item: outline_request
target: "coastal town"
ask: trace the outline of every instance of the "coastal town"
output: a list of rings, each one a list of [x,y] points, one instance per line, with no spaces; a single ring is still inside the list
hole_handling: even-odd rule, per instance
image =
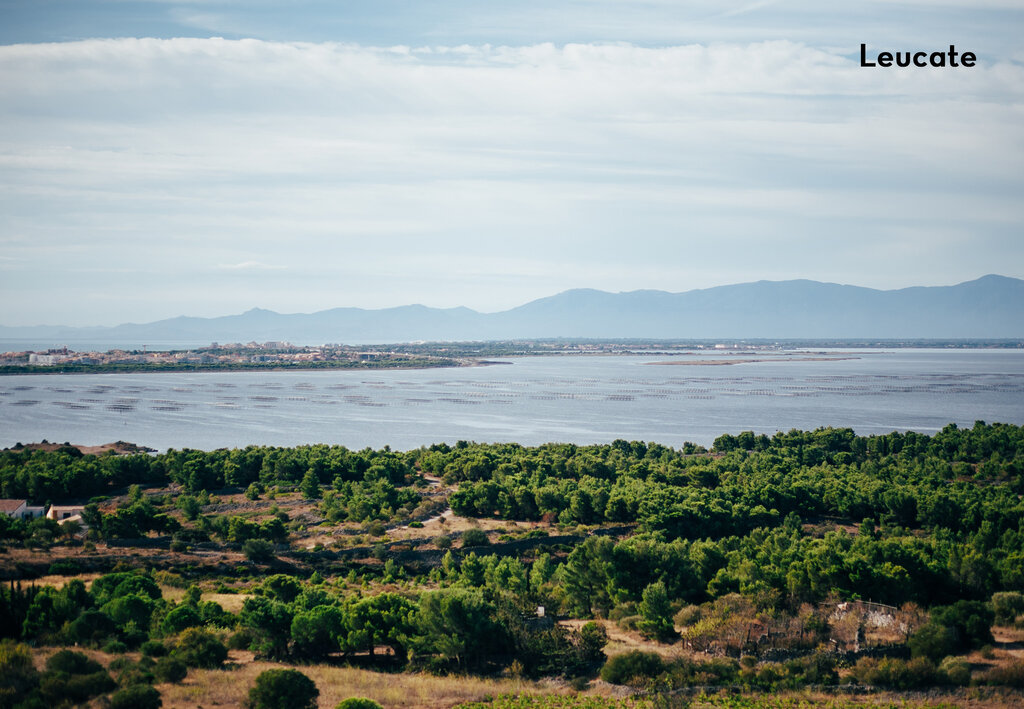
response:
[[[0,373],[32,373],[106,371],[293,368],[366,368],[468,366],[486,363],[482,358],[539,355],[694,354],[705,350],[728,351],[732,354],[781,350],[777,344],[727,344],[702,342],[521,340],[523,341],[440,343],[422,342],[386,345],[355,346],[335,343],[313,346],[277,341],[220,344],[216,342],[201,347],[160,350],[147,348],[79,351],[67,346],[36,350],[0,352]]]
[[[147,347],[133,350],[113,349],[106,351],[76,351],[65,346],[38,351],[16,351],[0,353],[0,368],[8,373],[23,371],[87,371],[99,369],[109,370],[227,368],[304,367],[453,366],[458,364],[449,358],[417,354],[413,362],[410,354],[380,349],[364,349],[336,344],[317,346],[299,346],[283,341],[220,344],[214,343],[200,348],[150,351]]]

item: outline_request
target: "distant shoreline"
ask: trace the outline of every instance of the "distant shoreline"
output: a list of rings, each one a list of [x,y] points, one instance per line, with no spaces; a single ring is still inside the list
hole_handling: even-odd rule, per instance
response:
[[[195,364],[162,366],[157,364],[120,365],[80,365],[72,367],[33,365],[0,367],[0,376],[42,375],[135,374],[171,373],[201,373],[305,371],[359,371],[410,370],[486,366],[495,362],[475,362],[451,360],[434,363],[381,365],[370,362],[342,363],[335,364],[329,363],[313,366],[309,364],[299,364],[292,366],[277,364],[270,365],[260,364],[224,366]]]
[[[1024,350],[1024,342],[995,346],[991,343],[959,344],[922,342],[864,343],[780,343],[771,345],[748,343],[722,349],[712,349],[707,346],[670,342],[533,341],[529,343],[490,342],[486,343],[429,343],[413,345],[392,345],[396,349],[383,359],[344,359],[315,361],[269,362],[115,362],[91,364],[0,364],[0,376],[46,375],[183,373],[361,371],[410,370],[474,367],[509,364],[504,358],[573,356],[580,357],[663,357],[672,359],[644,362],[644,365],[677,366],[724,366],[740,364],[780,362],[821,362],[859,359],[886,350],[915,349],[944,350]],[[842,347],[843,351],[830,352],[819,348]]]
[[[844,357],[781,357],[772,359],[766,358],[740,358],[731,360],[719,359],[714,360],[668,361],[648,362],[644,365],[679,366],[720,366],[753,363],[778,362],[803,362],[826,361],[839,361],[860,359],[860,356],[848,356]]]

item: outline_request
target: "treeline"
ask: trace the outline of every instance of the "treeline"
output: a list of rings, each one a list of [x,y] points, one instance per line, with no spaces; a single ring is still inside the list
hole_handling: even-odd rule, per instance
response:
[[[600,573],[583,596],[593,609],[606,610],[615,598],[637,599],[644,585],[663,580],[678,600],[697,601],[733,592],[817,601],[832,591],[897,604],[911,600],[929,604],[964,598],[986,599],[995,591],[1024,589],[1024,428],[980,423],[965,431],[951,424],[933,437],[912,433],[859,437],[849,430],[826,429],[761,436],[749,432],[717,438],[713,455],[696,455],[654,444],[618,441],[606,446],[551,445],[529,448],[513,444],[434,446],[420,455],[420,467],[459,485],[449,502],[456,513],[476,517],[556,521],[567,524],[636,523],[643,534],[619,543],[594,537],[573,553],[596,557],[588,566]],[[821,535],[808,534],[806,525],[829,520],[854,525],[856,534],[840,530]]]
[[[433,503],[423,496],[421,473],[435,474],[457,489],[448,498],[454,512],[469,517],[549,521],[566,525],[635,524],[638,534],[622,541],[594,536],[559,562],[579,571],[567,576],[559,603],[578,612],[607,613],[619,602],[638,602],[645,587],[663,582],[675,602],[701,602],[734,592],[759,597],[768,605],[819,600],[832,593],[898,605],[911,600],[928,606],[963,599],[985,600],[998,591],[1024,591],[1024,427],[978,422],[968,430],[951,424],[933,436],[910,432],[862,437],[845,428],[779,433],[771,437],[750,432],[718,437],[711,453],[689,443],[678,450],[657,444],[621,441],[606,445],[440,444],[400,454],[389,449],[352,451],[341,446],[259,447],[217,451],[171,450],[161,455],[83,455],[69,446],[56,451],[5,451],[0,454],[0,484],[4,497],[27,497],[36,502],[109,493],[128,484],[159,485],[176,482],[186,491],[176,502],[197,525],[183,530],[168,511],[135,494],[113,512],[92,513],[86,524],[109,538],[139,536],[151,531],[178,535],[185,544],[216,537],[239,544],[253,538],[280,544],[287,536],[280,523],[198,516],[195,497],[226,487],[244,488],[254,497],[275,485],[300,489],[307,498],[321,498],[320,511],[330,522],[404,521]],[[0,530],[4,537],[31,537],[29,528]]]
[[[363,658],[398,667],[407,665],[436,672],[489,672],[518,662],[518,672],[525,676],[566,673],[574,676],[596,669],[605,660],[602,649],[608,638],[596,623],[575,631],[551,623],[537,627],[517,592],[490,584],[478,587],[456,581],[440,589],[402,594],[388,591],[364,596],[361,592],[347,593],[315,574],[307,581],[276,573],[251,590],[238,614],[227,613],[217,602],[202,601],[199,589],[192,585],[177,604],[164,598],[158,584],[146,573],[116,572],[97,578],[88,590],[82,582],[74,579],[58,590],[48,586],[24,589],[14,584],[0,588],[0,636],[33,644],[93,646],[115,654],[140,649],[145,656],[177,658],[188,667],[219,666],[227,657],[227,646],[252,650],[262,657],[296,661],[324,660],[328,655]],[[200,645],[202,658],[193,656]]]
[[[241,449],[205,451],[172,449],[160,455],[118,455],[114,454],[86,455],[70,445],[52,451],[24,449],[0,451],[0,495],[6,498],[26,498],[37,505],[48,501],[104,495],[133,484],[161,486],[177,482],[189,493],[218,490],[227,487],[269,486],[278,484],[297,485],[307,480],[315,484],[340,486],[346,482],[383,481],[400,486],[411,482],[415,473],[410,455],[385,450],[352,451],[342,446],[313,445],[291,448],[252,446]]]
[[[695,538],[743,534],[755,528],[776,525],[791,512],[806,518],[830,516],[856,520],[871,518],[879,523],[963,532],[991,522],[997,535],[1017,526],[1023,509],[1018,498],[1024,490],[1024,434],[1020,426],[978,424],[965,432],[951,425],[934,437],[911,433],[857,438],[848,428],[756,436],[751,432],[716,439],[714,456],[692,455],[656,444],[619,441],[607,446],[548,445],[529,449],[513,444],[496,445],[434,446],[420,458],[421,467],[461,486],[452,499],[453,510],[461,514],[527,520],[549,519],[568,523],[637,522],[672,537]]]

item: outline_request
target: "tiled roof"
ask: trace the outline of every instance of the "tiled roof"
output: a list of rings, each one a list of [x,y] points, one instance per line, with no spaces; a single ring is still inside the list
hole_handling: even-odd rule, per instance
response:
[[[0,499],[0,512],[9,513],[15,512],[16,510],[27,502],[25,499]]]

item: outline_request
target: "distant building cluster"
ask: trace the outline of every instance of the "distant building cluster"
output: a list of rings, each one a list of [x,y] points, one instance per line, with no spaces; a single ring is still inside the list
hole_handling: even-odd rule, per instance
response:
[[[39,352],[8,352],[0,354],[0,365],[51,366],[75,365],[144,364],[221,364],[274,363],[290,364],[316,362],[355,360],[362,361],[385,359],[396,354],[392,352],[362,351],[341,345],[327,345],[316,347],[296,346],[284,341],[270,341],[262,343],[252,342],[223,344],[213,343],[209,346],[193,350],[171,351],[129,351],[116,349],[105,352],[76,352],[65,347]]]
[[[81,522],[81,516],[84,506],[63,506],[51,505],[48,509],[44,506],[31,506],[26,499],[0,499],[0,513],[8,517],[18,519],[32,519],[39,518],[44,516],[60,523],[71,521]]]

